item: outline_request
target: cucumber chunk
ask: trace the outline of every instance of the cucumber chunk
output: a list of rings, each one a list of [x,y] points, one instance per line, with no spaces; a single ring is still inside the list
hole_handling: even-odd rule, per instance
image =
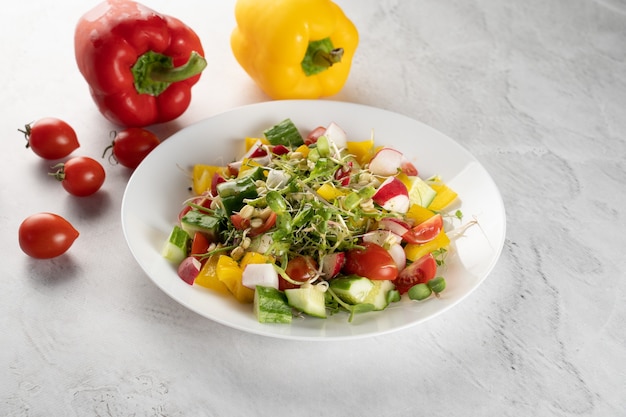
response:
[[[379,311],[384,309],[388,306],[390,301],[389,292],[395,289],[395,286],[392,281],[386,280],[372,280],[373,287],[365,299],[363,303],[369,303],[373,305],[375,310]]]
[[[437,193],[433,188],[429,186],[427,182],[416,176],[417,177],[411,177],[412,181],[411,186],[409,190],[409,198],[411,203],[427,208],[436,197]]]
[[[253,305],[256,318],[261,323],[291,323],[292,319],[292,310],[288,303],[284,293],[272,287],[256,286]]]
[[[184,215],[180,221],[181,227],[189,236],[193,236],[196,231],[202,232],[211,240],[215,240],[219,232],[220,222],[218,218],[197,210],[191,210]]]
[[[364,303],[369,294],[374,287],[373,282],[367,278],[358,276],[348,276],[346,277],[335,278],[329,281],[330,288],[345,302],[352,305],[357,304]]]
[[[264,135],[271,145],[283,145],[290,148],[295,148],[303,144],[304,141],[295,124],[288,118],[264,131]]]
[[[162,252],[162,256],[174,264],[178,264],[186,258],[188,254],[191,240],[190,235],[179,226],[175,225],[163,247]]]
[[[325,298],[325,294],[323,291],[319,290],[313,286],[304,287],[288,289],[284,291],[289,305],[302,312],[313,317],[326,318]]]

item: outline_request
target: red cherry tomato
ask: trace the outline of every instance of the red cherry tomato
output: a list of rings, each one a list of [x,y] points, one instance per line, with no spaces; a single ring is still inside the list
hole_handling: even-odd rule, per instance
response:
[[[300,282],[305,282],[317,275],[318,266],[316,261],[311,256],[297,256],[291,259],[290,259],[285,270],[287,274],[292,280]],[[290,282],[279,276],[279,289],[284,291],[285,289],[296,288],[299,286]]]
[[[440,232],[443,226],[443,220],[441,214],[436,214],[425,221],[412,228],[401,237],[409,243],[416,244],[422,244],[433,240]]]
[[[363,249],[359,248],[351,249],[346,252],[346,259],[343,270],[346,274],[353,274],[375,280],[395,280],[398,275],[398,268],[393,258],[386,249],[381,246],[371,242],[362,242]]]
[[[48,117],[39,120],[32,124],[25,125],[25,130],[17,129],[24,134],[27,141],[26,148],[31,148],[35,154],[45,159],[52,160],[64,158],[80,146],[75,131],[69,124],[62,120],[56,118]]]
[[[249,232],[248,231],[248,236],[253,237],[257,236],[266,232],[270,230],[276,223],[277,215],[275,212],[271,212],[267,219],[260,226],[251,228]],[[244,230],[250,228],[251,224],[250,219],[244,218],[238,213],[233,213],[230,217],[232,223],[235,228],[239,230]]]
[[[122,165],[131,169],[135,169],[146,156],[161,143],[155,134],[145,129],[141,128],[132,127],[117,133],[111,146],[105,150],[105,155],[109,148],[112,148],[112,154],[114,159]]]
[[[50,174],[60,181],[67,192],[75,196],[83,197],[91,195],[100,189],[105,179],[105,171],[101,164],[92,158],[86,157],[75,157],[62,164],[54,166],[60,168],[55,172]]]
[[[31,215],[22,222],[19,228],[18,234],[20,247],[24,253],[34,258],[41,259],[47,259],[56,257],[61,255],[68,250],[80,233],[64,218],[56,214],[43,212]]]
[[[428,254],[412,263],[400,272],[397,279],[394,282],[397,290],[402,294],[406,293],[414,285],[427,282],[435,277],[437,270],[437,264],[435,259],[432,254]]]

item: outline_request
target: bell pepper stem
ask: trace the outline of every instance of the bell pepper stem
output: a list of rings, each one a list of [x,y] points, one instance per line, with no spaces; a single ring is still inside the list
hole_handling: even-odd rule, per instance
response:
[[[342,57],[344,52],[343,48],[336,48],[328,52],[321,50],[316,51],[313,56],[313,61],[316,65],[321,66],[328,68],[337,63],[341,62]]]
[[[310,76],[318,74],[328,69],[333,65],[341,62],[344,52],[343,48],[338,47],[334,47],[330,38],[325,38],[323,39],[314,41],[310,41],[305,55],[301,63],[301,67],[306,75]]]
[[[131,69],[134,77],[134,84],[138,93],[143,94],[149,94],[157,96],[173,83],[183,81],[199,74],[206,68],[207,64],[205,58],[195,51],[191,53],[189,60],[183,65],[174,68],[171,57],[151,51],[148,51],[139,57]]]
[[[190,56],[189,60],[183,65],[178,67],[170,68],[158,65],[152,67],[148,77],[152,78],[155,81],[172,83],[182,81],[201,73],[206,68],[207,64],[206,60],[201,55],[194,51],[193,51]]]

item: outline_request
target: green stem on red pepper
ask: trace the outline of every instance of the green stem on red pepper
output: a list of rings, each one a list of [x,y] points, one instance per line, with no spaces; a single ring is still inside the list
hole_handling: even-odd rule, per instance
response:
[[[165,90],[170,84],[188,79],[199,74],[206,68],[207,64],[206,59],[196,52],[192,52],[189,59],[185,64],[178,67],[174,67],[171,57],[158,53],[152,51],[148,51],[139,57],[131,69],[135,80],[134,84],[138,93],[143,94],[150,94],[156,97]]]

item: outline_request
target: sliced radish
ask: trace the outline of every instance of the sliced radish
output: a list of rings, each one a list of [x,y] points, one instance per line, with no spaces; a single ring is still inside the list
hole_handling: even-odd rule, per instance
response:
[[[408,223],[396,218],[387,217],[380,220],[378,224],[379,229],[388,230],[400,236],[401,236],[408,232],[411,227]]]
[[[177,272],[179,277],[189,285],[193,285],[194,282],[199,273],[202,266],[200,261],[194,257],[190,256],[186,258],[179,264]]]
[[[395,177],[389,177],[381,184],[372,198],[375,203],[387,210],[403,214],[407,212],[410,206],[410,200],[406,186],[400,180]]]
[[[282,155],[286,154],[290,152],[289,148],[283,145],[276,145],[272,147],[272,153],[275,155]]]
[[[395,243],[389,247],[388,251],[394,260],[397,266],[399,271],[402,271],[406,266],[406,254],[404,248],[399,243]]]
[[[279,281],[278,274],[272,264],[266,263],[262,264],[248,264],[243,271],[242,278],[242,285],[243,285],[251,289],[255,289],[257,285],[274,288],[278,289]]]
[[[365,242],[371,242],[383,247],[387,249],[391,246],[402,242],[401,236],[393,232],[388,230],[378,229],[369,232],[363,235],[362,240]]]
[[[338,149],[341,149],[347,147],[347,135],[343,129],[338,125],[334,122],[331,122],[325,130],[324,134],[330,142],[335,144]]]
[[[230,171],[233,175],[237,175],[245,159],[252,160],[262,166],[268,165],[272,158],[268,151],[267,147],[259,139],[244,155],[239,161],[232,162],[227,165]]]
[[[326,278],[331,278],[336,276],[340,272],[342,268],[345,263],[345,252],[338,252],[324,255],[321,260],[321,269],[322,275]]]
[[[375,175],[388,176],[394,175],[401,171],[410,176],[417,176],[418,173],[416,168],[401,152],[391,148],[384,147],[376,153],[370,162],[369,167],[370,171]]]

